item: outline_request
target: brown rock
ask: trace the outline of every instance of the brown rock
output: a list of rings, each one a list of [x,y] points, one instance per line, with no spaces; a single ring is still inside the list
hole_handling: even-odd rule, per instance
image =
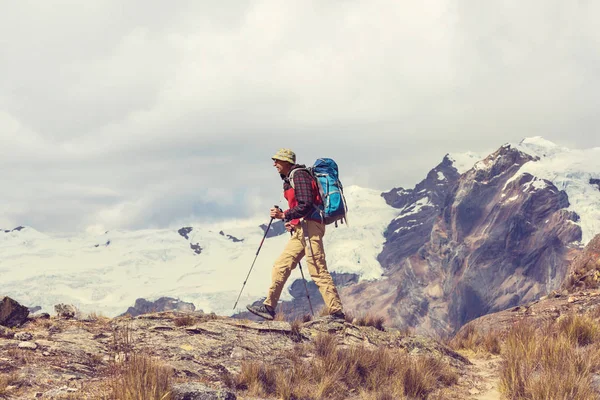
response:
[[[15,334],[14,338],[15,340],[24,341],[28,341],[33,339],[33,335],[29,332],[19,332]]]
[[[19,304],[19,303],[12,299],[8,297],[4,297],[0,303],[0,325],[8,327],[16,327],[21,325],[26,322],[29,312],[28,308]]]
[[[24,342],[19,343],[18,348],[22,349],[31,350],[36,350],[38,346],[37,345],[36,343],[24,341]]]
[[[176,400],[236,400],[236,395],[230,392],[221,390],[216,390],[209,388],[203,384],[192,382],[173,385],[173,398]]]

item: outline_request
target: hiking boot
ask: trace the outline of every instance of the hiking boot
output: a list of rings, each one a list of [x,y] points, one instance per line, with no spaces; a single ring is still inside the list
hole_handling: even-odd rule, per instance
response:
[[[269,320],[273,320],[275,315],[275,310],[269,306],[268,306],[264,304],[259,304],[261,305],[248,305],[246,306],[248,310],[249,311],[254,314],[265,319]]]
[[[343,311],[339,310],[329,315],[335,319],[340,319],[345,320],[345,315]]]

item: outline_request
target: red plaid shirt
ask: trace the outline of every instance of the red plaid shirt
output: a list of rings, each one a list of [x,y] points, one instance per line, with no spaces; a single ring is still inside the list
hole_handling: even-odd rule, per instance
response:
[[[294,226],[298,224],[300,218],[304,218],[310,215],[314,209],[314,203],[319,204],[319,198],[316,191],[316,187],[313,177],[304,169],[296,171],[293,175],[294,187],[291,186],[289,176],[283,177],[284,182],[283,187],[284,191],[284,195],[288,201],[289,209],[284,212],[286,222],[291,221]],[[303,165],[293,165],[292,171],[299,168],[307,168]]]

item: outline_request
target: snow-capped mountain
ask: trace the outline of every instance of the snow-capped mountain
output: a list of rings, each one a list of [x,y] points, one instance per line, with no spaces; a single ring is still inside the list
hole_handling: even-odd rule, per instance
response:
[[[455,169],[452,156],[447,156],[413,189],[397,188],[383,194],[389,205],[400,209],[399,215],[391,222],[386,234],[386,242],[379,259],[384,269],[384,279],[369,284],[361,283],[345,290],[346,303],[355,309],[374,309],[384,313],[394,324],[445,334],[452,333],[465,323],[478,316],[537,299],[549,291],[559,287],[566,275],[568,264],[580,247],[600,231],[598,210],[600,191],[594,183],[600,171],[599,149],[572,151],[557,146],[541,138],[529,138],[516,145],[506,144],[490,155],[474,163],[471,168],[463,173]]]
[[[600,187],[598,183],[600,176],[600,147],[580,150],[572,150],[559,146],[540,137],[524,139],[516,148],[539,159],[538,161],[524,164],[515,176],[519,176],[528,173],[541,180],[551,181],[560,190],[564,190],[568,196],[569,205],[567,209],[578,214],[581,219],[578,223],[582,229],[582,244],[587,244],[596,234],[600,233]]]
[[[600,149],[568,150],[536,136],[515,144],[506,144],[490,155],[481,156],[474,153],[449,154],[412,189],[396,188],[384,193],[354,186],[345,189],[350,212],[348,226],[328,227],[325,241],[328,265],[336,275],[345,307],[357,314],[371,310],[385,316],[390,324],[415,327],[421,331],[453,332],[466,322],[480,315],[534,299],[559,286],[566,273],[566,267],[577,251],[600,231]],[[264,234],[268,215],[250,219],[229,221],[208,225],[193,224],[172,229],[107,232],[101,235],[82,234],[69,236],[41,233],[30,227],[0,230],[0,295],[8,295],[29,306],[39,305],[49,313],[57,302],[74,304],[85,312],[96,312],[111,316],[122,313],[139,298],[154,299],[165,296],[178,298],[208,312],[229,315],[245,309],[244,305],[265,296],[270,280],[271,265],[284,246],[288,236],[279,223],[272,225],[236,310],[233,306]],[[304,286],[299,282],[300,272],[295,269],[282,298],[289,306],[306,312]],[[309,285],[314,301],[320,300],[316,288]]]
[[[268,215],[254,219],[226,221],[216,225],[188,226],[176,229],[125,231],[110,231],[98,236],[86,234],[67,237],[41,233],[30,227],[0,231],[0,295],[9,295],[23,304],[42,307],[43,311],[52,312],[54,303],[72,303],[84,312],[98,312],[110,317],[122,313],[139,298],[153,299],[163,296],[169,296],[193,303],[198,309],[223,315],[232,314],[235,301],[249,270],[264,233],[260,226],[269,222]],[[388,206],[377,191],[351,186],[344,191],[352,212],[349,216],[349,226],[328,227],[325,239],[328,263],[332,272],[357,274],[361,279],[377,279],[384,273],[377,259],[384,242],[383,233],[389,221],[398,211]],[[283,248],[287,239],[287,232],[280,230],[266,239],[243,293],[237,308],[243,310],[246,304],[265,296],[270,282],[272,264]],[[281,300],[292,298],[286,289]],[[291,277],[301,277],[296,270]],[[288,286],[292,284],[294,279],[289,279]]]

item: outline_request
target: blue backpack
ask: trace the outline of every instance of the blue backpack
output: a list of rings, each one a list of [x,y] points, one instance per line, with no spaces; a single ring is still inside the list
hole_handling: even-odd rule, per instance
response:
[[[316,160],[313,166],[306,169],[315,180],[323,203],[322,205],[315,205],[315,210],[309,217],[315,219],[320,219],[326,224],[335,223],[336,228],[339,221],[347,224],[347,207],[342,184],[339,179],[339,175],[338,166],[334,160],[327,158],[321,158]],[[294,169],[290,178],[290,182],[293,187],[293,175]]]

